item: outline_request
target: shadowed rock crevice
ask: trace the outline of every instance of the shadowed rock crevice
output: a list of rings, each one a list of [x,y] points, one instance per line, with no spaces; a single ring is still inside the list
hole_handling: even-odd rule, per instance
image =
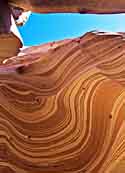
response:
[[[11,16],[11,11],[9,7],[8,2],[5,0],[1,0],[0,3],[0,34],[7,33],[11,32],[10,31],[11,25],[12,25]]]

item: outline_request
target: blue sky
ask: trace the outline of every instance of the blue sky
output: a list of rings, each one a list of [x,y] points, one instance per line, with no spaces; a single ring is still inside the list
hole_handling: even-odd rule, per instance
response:
[[[19,30],[22,36],[24,41],[24,45],[27,46],[36,45],[46,43],[52,41],[61,40],[61,39],[77,37],[84,34],[86,32],[94,30],[109,31],[115,31],[113,32],[121,31],[125,31],[125,14],[109,15],[102,15],[84,14],[86,15],[80,14],[38,14],[32,13],[28,21],[23,27],[19,27]]]

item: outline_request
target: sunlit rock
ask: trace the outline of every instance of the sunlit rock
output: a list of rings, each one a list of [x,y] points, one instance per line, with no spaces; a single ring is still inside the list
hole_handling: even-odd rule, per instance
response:
[[[25,49],[20,52],[20,56],[16,56],[8,59],[4,64],[0,66],[0,130],[0,154],[0,163],[1,167],[11,172],[18,173],[85,173],[125,173],[125,82],[125,58],[124,54],[125,46],[124,36],[120,33],[112,34],[105,34],[106,33],[88,33],[79,38],[50,43],[44,45],[31,47]]]

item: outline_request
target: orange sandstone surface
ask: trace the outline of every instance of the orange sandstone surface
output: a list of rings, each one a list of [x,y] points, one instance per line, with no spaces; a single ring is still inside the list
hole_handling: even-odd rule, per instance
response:
[[[67,12],[87,13],[108,13],[120,13],[125,12],[125,1],[123,0],[8,0],[11,5],[17,6],[25,9],[26,10],[30,10],[36,12],[44,13]]]
[[[125,47],[124,34],[120,33],[112,34],[113,33],[91,32],[79,38],[50,43],[25,49],[17,56],[10,58],[0,66],[0,173],[125,173],[125,52]]]
[[[20,50],[20,49],[22,46],[23,45],[22,40],[15,23],[14,18],[12,14],[11,10],[6,0],[0,0],[0,65],[4,59],[17,55]]]

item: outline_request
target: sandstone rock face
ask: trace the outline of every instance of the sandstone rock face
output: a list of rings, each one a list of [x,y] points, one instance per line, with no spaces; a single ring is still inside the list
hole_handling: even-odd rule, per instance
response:
[[[22,40],[20,35],[17,29],[15,22],[11,13],[11,11],[8,4],[7,5],[7,1],[3,0],[1,0],[0,3],[0,63],[5,59],[9,57],[10,57],[14,56],[18,54],[19,50],[22,46]]]
[[[0,63],[1,63],[6,59],[13,56],[17,55],[19,52],[20,51],[19,48],[22,47],[22,44],[18,37],[16,37],[13,33],[10,33],[6,34],[1,34],[0,37]]]
[[[44,13],[63,12],[72,12],[89,13],[120,13],[125,12],[125,1],[123,0],[109,0],[111,1],[105,0],[17,0],[9,0],[9,3],[13,5],[36,12]]]
[[[8,60],[5,64],[0,66],[0,130],[0,170],[10,173],[99,173],[125,173],[125,66],[125,57],[124,53],[125,47],[125,43],[123,34],[87,33],[86,35],[77,39],[67,40],[29,48],[21,52],[20,57],[14,57]]]

